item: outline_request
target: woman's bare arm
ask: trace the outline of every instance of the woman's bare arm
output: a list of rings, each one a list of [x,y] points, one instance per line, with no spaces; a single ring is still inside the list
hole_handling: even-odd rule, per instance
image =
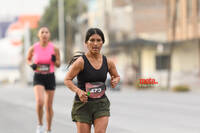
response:
[[[32,64],[32,59],[34,50],[33,46],[31,46],[28,51],[26,59],[27,64],[30,65]]]
[[[119,83],[120,79],[120,77],[118,73],[115,65],[112,60],[108,59],[107,58],[108,66],[108,70],[111,77],[111,87],[114,88],[115,88],[118,83]]]
[[[87,93],[76,86],[72,81],[74,78],[75,77],[79,74],[79,72],[83,70],[84,66],[84,61],[82,57],[79,57],[71,66],[69,69],[69,71],[68,71],[64,80],[64,83],[69,89],[78,94],[79,97],[82,102],[87,102]]]
[[[60,67],[61,62],[60,59],[60,52],[58,48],[54,46],[55,54],[56,59],[55,64],[56,67]]]

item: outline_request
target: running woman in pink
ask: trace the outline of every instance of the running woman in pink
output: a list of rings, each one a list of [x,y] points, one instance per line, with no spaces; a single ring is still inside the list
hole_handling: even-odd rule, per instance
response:
[[[41,27],[38,33],[39,41],[32,46],[30,48],[28,52],[27,59],[27,63],[34,71],[34,76],[33,80],[34,90],[36,102],[36,109],[38,120],[38,125],[36,131],[36,133],[44,133],[43,120],[43,106],[45,106],[46,122],[47,122],[46,129],[45,133],[50,133],[51,131],[51,126],[53,114],[53,99],[56,86],[54,71],[54,66],[59,67],[60,65],[60,53],[58,48],[54,46],[52,42],[50,42],[50,32],[48,28],[46,27]]]

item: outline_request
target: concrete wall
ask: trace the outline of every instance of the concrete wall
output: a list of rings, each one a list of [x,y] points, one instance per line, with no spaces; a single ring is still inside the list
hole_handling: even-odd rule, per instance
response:
[[[197,43],[193,44],[189,43],[185,43],[185,44],[176,45],[174,48],[172,59],[172,71],[176,73],[189,72],[193,72],[198,71],[198,67],[199,57],[198,51],[199,47]]]
[[[200,79],[198,74],[199,70],[199,50],[198,42],[192,42],[192,41],[187,43],[175,45],[174,48],[172,58],[172,62],[171,81],[171,86],[179,85],[184,84],[188,85],[192,88],[196,88],[196,86],[198,86]],[[154,47],[147,46],[142,49],[141,60],[141,74],[143,78],[150,78],[148,77],[154,78],[159,82],[159,86],[166,86],[167,84],[168,74],[168,70],[156,70],[156,58],[157,52],[155,47]]]

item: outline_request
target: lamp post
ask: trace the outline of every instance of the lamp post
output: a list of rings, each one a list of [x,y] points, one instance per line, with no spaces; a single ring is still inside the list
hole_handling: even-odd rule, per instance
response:
[[[62,0],[58,0],[58,17],[59,31],[59,43],[61,46],[62,51],[63,49],[64,60],[61,61],[65,61],[66,46],[65,45],[65,33],[64,29],[65,31],[64,20],[64,1]]]

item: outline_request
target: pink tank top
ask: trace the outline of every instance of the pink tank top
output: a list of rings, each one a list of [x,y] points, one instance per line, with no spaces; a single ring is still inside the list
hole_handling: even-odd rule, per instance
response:
[[[54,47],[52,41],[51,43],[50,41],[46,47],[42,47],[39,42],[35,43],[34,45],[33,60],[35,64],[49,64],[50,66],[50,68],[49,72],[52,73],[54,72],[54,62],[51,61],[51,57],[54,53],[55,55]],[[37,70],[36,71],[37,73]]]

